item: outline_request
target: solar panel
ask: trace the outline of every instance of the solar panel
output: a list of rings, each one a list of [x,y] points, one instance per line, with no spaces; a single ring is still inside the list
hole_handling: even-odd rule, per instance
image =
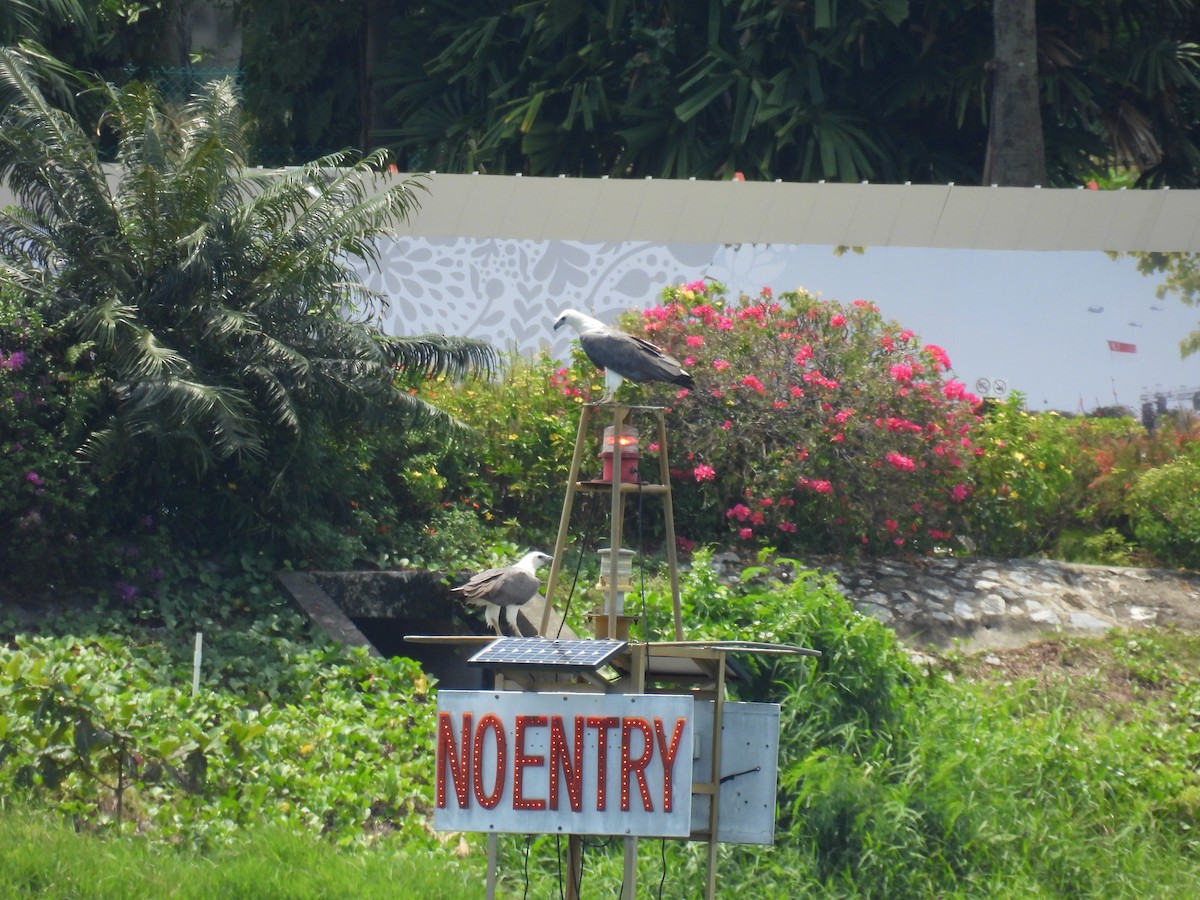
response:
[[[570,640],[551,640],[540,638],[517,638],[500,637],[471,657],[468,662],[476,665],[521,667],[525,668],[544,667],[595,671],[602,667],[627,647],[627,641],[608,639]]]

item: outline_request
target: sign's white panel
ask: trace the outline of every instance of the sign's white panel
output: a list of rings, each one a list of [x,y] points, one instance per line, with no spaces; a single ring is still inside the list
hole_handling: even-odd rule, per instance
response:
[[[491,832],[686,837],[690,833],[693,748],[693,699],[687,696],[485,691],[441,691],[438,698],[434,827],[439,830]]]
[[[780,705],[767,703],[725,703],[722,716],[720,792],[717,836],[720,843],[773,844],[776,817],[777,767],[779,740]],[[694,764],[695,780],[704,783],[710,776],[714,702],[696,701],[697,757]],[[692,826],[694,832],[708,832],[710,803],[708,796],[696,794],[693,801]]]

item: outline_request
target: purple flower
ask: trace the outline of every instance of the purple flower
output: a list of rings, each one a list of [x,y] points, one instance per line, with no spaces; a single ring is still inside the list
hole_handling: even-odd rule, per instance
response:
[[[39,487],[43,484],[41,477],[34,471],[30,471],[25,476],[26,480],[35,486]]]
[[[27,356],[24,351],[18,350],[9,355],[7,359],[4,359],[3,354],[0,354],[0,368],[7,369],[14,372],[18,371],[27,361]]]
[[[121,580],[114,583],[114,588],[117,594],[122,600],[129,601],[134,599],[138,593],[137,587]]]

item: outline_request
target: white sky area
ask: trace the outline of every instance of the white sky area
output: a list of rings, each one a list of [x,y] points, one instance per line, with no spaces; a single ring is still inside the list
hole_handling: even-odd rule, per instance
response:
[[[974,391],[978,378],[999,379],[1025,396],[1028,408],[1074,412],[1117,403],[1139,410],[1142,397],[1162,391],[1170,395],[1187,390],[1187,399],[1170,399],[1170,406],[1191,406],[1191,394],[1200,388],[1200,354],[1181,360],[1179,339],[1200,326],[1200,309],[1189,307],[1172,294],[1160,301],[1154,296],[1159,277],[1140,275],[1132,258],[1112,259],[1102,252],[956,250],[895,247],[867,248],[862,255],[850,252],[838,257],[829,246],[744,245],[719,251],[704,273],[725,282],[731,292],[755,293],[764,285],[779,291],[803,287],[827,299],[848,303],[859,298],[876,302],[883,315],[947,350],[956,376]],[[1110,352],[1109,339],[1136,345],[1136,353]]]

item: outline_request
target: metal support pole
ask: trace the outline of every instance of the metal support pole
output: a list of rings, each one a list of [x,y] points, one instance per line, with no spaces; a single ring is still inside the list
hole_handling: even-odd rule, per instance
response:
[[[674,528],[672,494],[670,488],[670,476],[667,439],[664,410],[658,409],[656,413],[659,446],[660,482],[665,488],[663,499],[669,575],[672,593],[675,641],[683,641],[683,634],[676,537]]]
[[[619,588],[618,579],[619,552],[623,542],[624,496],[622,487],[621,464],[622,445],[621,440],[622,431],[629,427],[627,420],[630,408],[620,405],[613,405],[613,461],[611,484],[610,531],[610,554],[608,594],[605,601],[606,623],[605,633],[609,639],[616,638],[618,633],[618,620],[616,610],[616,597]]]
[[[562,556],[565,550],[566,539],[580,472],[582,456],[586,441],[587,428],[593,407],[585,405],[582,409],[572,460],[570,466],[566,491],[545,594],[545,600],[541,623],[538,630],[540,635],[545,636],[548,629],[554,593],[559,573],[562,567]]]
[[[582,837],[578,835],[568,835],[568,857],[567,872],[568,882],[565,895],[567,900],[580,900],[579,887],[582,877]]]
[[[726,674],[726,653],[720,652],[718,656],[718,673],[714,706],[713,729],[711,760],[711,781],[713,788],[710,802],[707,865],[707,880],[705,894],[706,900],[716,900],[716,882],[721,772],[721,752]]]

